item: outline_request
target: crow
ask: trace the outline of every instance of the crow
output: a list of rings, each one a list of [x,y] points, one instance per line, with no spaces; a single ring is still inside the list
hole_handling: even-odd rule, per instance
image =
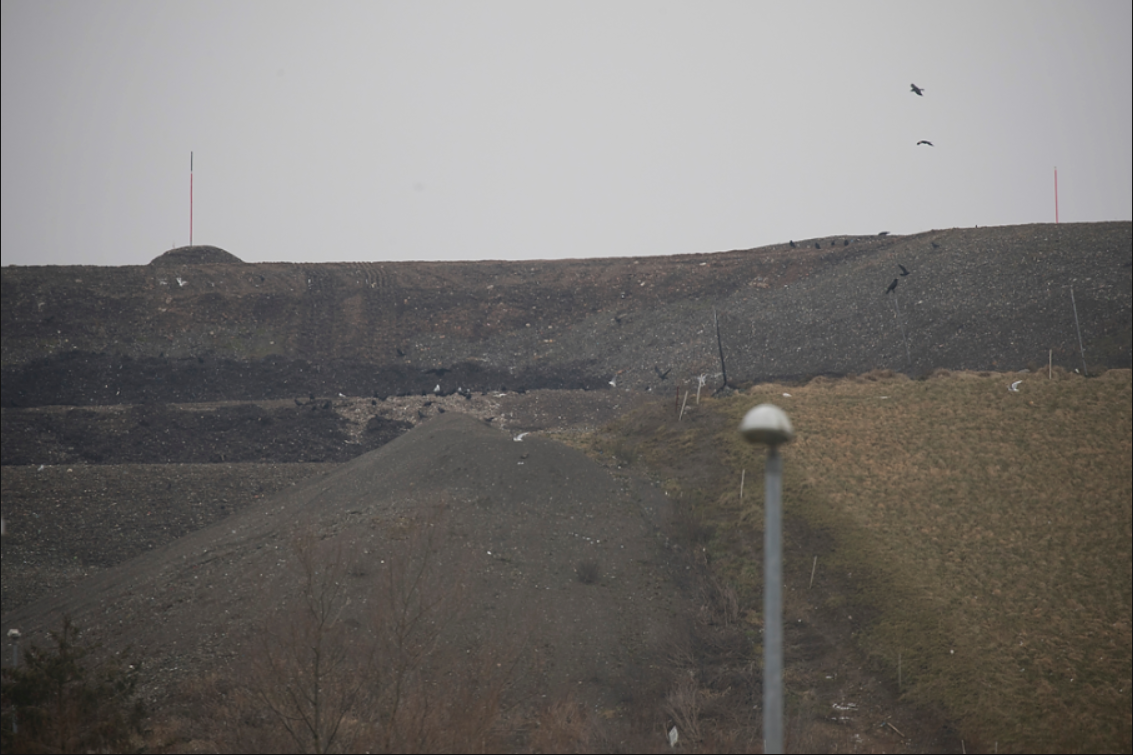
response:
[[[789,244],[791,248],[796,248],[796,245],[794,241],[793,240],[789,240]]]
[[[887,294],[893,291],[896,287],[898,283],[898,279],[896,277],[887,288],[885,293]]]
[[[671,371],[671,367],[663,372],[661,371],[659,367],[655,366],[654,368],[657,374],[661,380],[666,380],[668,375]]]
[[[932,142],[927,140],[921,140],[917,142],[917,146],[924,145],[926,145],[932,147],[934,146]]]
[[[923,91],[926,91],[922,88],[921,88],[914,84],[911,84],[911,90],[909,90],[919,96],[923,96]]]
[[[890,232],[886,231],[882,231],[884,232],[879,232],[877,236],[882,237],[888,236]]]
[[[820,241],[815,243],[815,248],[818,249],[822,248],[821,247]]]
[[[931,244],[933,249],[939,249],[940,245],[936,242],[934,240]]]
[[[900,275],[903,277],[907,276],[910,274],[908,270],[902,265],[898,263],[898,267],[899,267],[901,271]]]

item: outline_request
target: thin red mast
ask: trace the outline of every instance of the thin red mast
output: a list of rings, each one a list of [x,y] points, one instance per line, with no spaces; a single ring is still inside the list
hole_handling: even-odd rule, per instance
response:
[[[1054,168],[1054,182],[1055,204],[1056,224],[1060,223],[1059,222],[1058,197],[1058,181],[1057,167]]]

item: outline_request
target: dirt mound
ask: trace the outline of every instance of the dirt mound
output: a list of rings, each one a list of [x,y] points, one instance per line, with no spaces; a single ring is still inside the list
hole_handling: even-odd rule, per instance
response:
[[[243,264],[243,261],[236,256],[218,247],[209,245],[192,245],[173,249],[153,259],[149,264],[154,266],[169,265],[229,264]]]
[[[450,412],[432,419],[395,440],[321,477],[252,505],[212,525],[3,617],[3,626],[17,626],[35,642],[66,613],[115,651],[130,645],[147,663],[149,695],[160,696],[179,681],[236,661],[279,606],[296,600],[297,583],[289,566],[293,541],[302,535],[351,556],[346,589],[359,623],[390,549],[409,526],[436,527],[434,561],[463,597],[462,618],[445,641],[461,647],[481,637],[505,638],[518,652],[522,695],[572,693],[596,705],[612,706],[639,691],[659,638],[673,618],[691,610],[673,578],[676,559],[662,529],[668,506],[664,495],[647,484],[616,476],[575,450],[551,440],[502,432],[470,416]]]

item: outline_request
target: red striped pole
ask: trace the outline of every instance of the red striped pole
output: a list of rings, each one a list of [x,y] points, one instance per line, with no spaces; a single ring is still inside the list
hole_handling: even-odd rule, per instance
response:
[[[1054,181],[1055,203],[1056,224],[1060,223],[1059,222],[1058,197],[1058,182],[1057,167],[1055,167],[1054,172]]]
[[[192,247],[193,243],[193,153],[191,150],[190,171],[190,236],[189,240]]]

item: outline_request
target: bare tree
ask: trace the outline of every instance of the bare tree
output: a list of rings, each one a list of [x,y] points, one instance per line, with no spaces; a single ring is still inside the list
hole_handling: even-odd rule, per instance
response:
[[[313,753],[358,749],[378,752],[489,751],[499,748],[503,697],[519,664],[521,642],[492,642],[493,634],[463,624],[468,592],[462,578],[471,571],[445,545],[448,530],[439,517],[427,515],[416,521],[401,521],[369,548],[328,545],[308,536],[296,540],[294,550],[300,596],[278,612],[265,628],[255,652],[249,690],[257,711],[248,711],[250,721],[264,715],[282,727],[291,742],[287,746]]]
[[[300,587],[297,603],[278,612],[264,628],[253,662],[252,694],[280,724],[302,752],[328,753],[338,745],[343,722],[366,702],[373,655],[371,644],[343,614],[350,601],[346,592],[346,577],[350,567],[347,550],[318,548],[314,536],[307,534],[294,539],[293,546]]]

